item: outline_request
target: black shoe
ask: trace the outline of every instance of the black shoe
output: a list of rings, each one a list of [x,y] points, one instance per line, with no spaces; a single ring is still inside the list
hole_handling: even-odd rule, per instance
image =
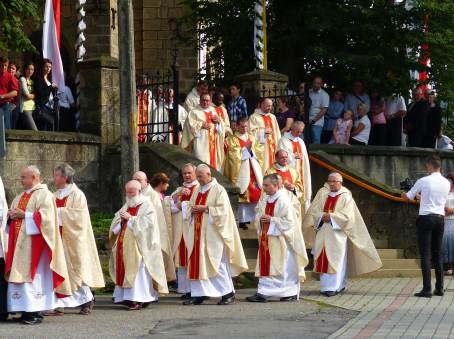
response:
[[[33,312],[24,312],[21,317],[19,321],[23,324],[29,325],[33,325],[37,324],[42,323],[43,320],[41,316],[40,318],[37,313]]]
[[[246,225],[249,223],[239,223],[239,228],[243,229],[244,230],[248,230],[248,226]]]
[[[422,290],[419,292],[414,294],[415,297],[419,297],[430,298],[432,297],[432,293],[427,291]]]
[[[284,297],[280,298],[280,301],[283,302],[288,302],[297,301],[297,295],[293,295],[295,296]]]
[[[191,295],[189,291],[188,293],[183,294],[179,297],[181,298],[179,299],[186,300],[191,298]]]
[[[246,298],[247,301],[252,302],[258,302],[265,303],[267,302],[267,298],[265,296],[258,293],[257,293],[252,296]]]
[[[227,294],[223,296],[222,296],[221,300],[216,304],[218,305],[228,305],[234,302],[235,298],[235,296],[233,292]]]
[[[209,297],[193,297],[183,302],[183,305],[199,305],[203,304],[204,301],[209,299]]]
[[[336,291],[324,291],[326,292],[321,292],[321,294],[326,296],[327,297],[332,297],[337,295],[339,293]]]
[[[433,295],[440,296],[444,296],[444,290],[442,289],[435,289],[433,293]]]

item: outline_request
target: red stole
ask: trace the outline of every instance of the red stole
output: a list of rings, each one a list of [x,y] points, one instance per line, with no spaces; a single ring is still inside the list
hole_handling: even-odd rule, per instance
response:
[[[123,246],[123,242],[124,236],[127,226],[127,221],[123,219],[121,221],[121,229],[118,238],[117,242],[116,265],[116,286],[123,286],[125,276],[125,272]],[[132,216],[136,216],[141,205],[142,204],[136,205],[138,206],[128,208],[127,211]]]
[[[215,110],[219,117],[224,121],[225,121],[224,112],[224,111],[222,107],[223,106],[215,106]]]
[[[56,198],[58,199],[56,199],[56,204],[57,208],[61,208],[66,206],[66,204],[68,196],[65,197],[61,199]],[[63,227],[59,227],[60,233],[61,237],[63,233]],[[60,226],[59,224],[58,226]]]
[[[274,135],[273,122],[271,117],[271,113],[266,115],[260,115],[262,116],[265,127],[266,128],[270,128],[272,131],[272,133],[267,135],[268,159],[268,166],[266,167],[270,167],[273,165],[276,146],[275,133]],[[266,161],[264,158],[264,162]]]
[[[249,202],[254,203],[258,202],[260,198],[261,193],[261,189],[259,188],[257,184],[257,180],[253,168],[251,160],[249,160],[250,166],[250,181],[248,187],[249,198]],[[237,137],[239,141],[241,149],[246,146],[246,143],[250,140],[244,141],[241,138]]]
[[[292,139],[291,143],[292,141],[293,154],[298,153],[302,155],[302,150],[301,145],[299,141],[293,141]],[[304,182],[303,171],[303,159],[296,159],[294,160],[299,162],[299,170],[300,174],[301,182]]]
[[[189,279],[194,280],[199,280],[200,264],[200,247],[202,226],[203,216],[204,213],[198,213],[194,215],[194,242],[193,249],[191,255],[189,259]],[[204,193],[199,192],[196,199],[195,205],[205,205],[210,189]]]
[[[324,246],[322,250],[316,260],[315,271],[315,272],[322,273],[327,273],[328,271],[329,263]],[[341,195],[335,195],[337,196],[333,197],[329,195],[326,201],[325,200],[324,210],[322,210],[326,213],[330,213],[334,212],[335,207],[340,196]]]
[[[266,277],[270,275],[270,255],[268,241],[268,232],[270,224],[269,222],[265,223],[261,223],[261,230],[259,240],[259,269],[261,277]],[[265,214],[267,215],[274,216],[274,212],[275,204],[278,199],[271,203],[267,202],[265,209]]]
[[[187,266],[188,257],[188,253],[184,239],[183,235],[182,234],[180,242],[178,246],[179,258],[179,266],[183,268]],[[189,195],[181,195],[179,199],[180,201],[181,202],[190,200],[194,191],[195,186],[197,185],[194,185],[189,188],[191,192],[190,193]]]
[[[279,170],[275,165],[276,172],[282,179],[284,184],[285,183],[293,183],[293,179],[291,175],[290,169],[288,168],[287,167],[287,171],[283,171]]]
[[[138,95],[137,94],[138,110],[138,132],[139,136],[138,137],[138,141],[139,143],[143,143],[145,142],[147,137],[146,132],[147,134],[148,115],[148,90],[143,90],[145,91],[140,91]]]
[[[212,111],[207,111],[209,112],[204,112],[206,121],[206,123],[211,123],[214,125],[208,131],[207,129],[208,135],[208,148],[210,159],[209,165],[214,168],[218,168],[216,166],[216,128],[212,121],[213,115]]]

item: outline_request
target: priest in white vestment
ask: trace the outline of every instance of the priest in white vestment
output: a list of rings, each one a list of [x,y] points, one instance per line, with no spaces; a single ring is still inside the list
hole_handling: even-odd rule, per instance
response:
[[[339,173],[333,172],[328,177],[327,184],[318,191],[303,221],[304,236],[309,237],[313,229],[316,233],[315,238],[305,240],[312,244],[312,253],[314,257],[314,271],[320,274],[320,285],[321,293],[329,297],[337,294],[345,290],[347,286],[347,275],[354,276],[376,271],[381,267],[382,263],[367,229],[350,191],[342,185],[343,179]]]
[[[5,277],[8,282],[7,300],[9,312],[17,313],[22,312],[21,322],[30,325],[40,323],[42,319],[38,312],[51,310],[57,307],[57,298],[71,295],[70,284],[62,241],[58,230],[56,206],[53,195],[48,189],[46,185],[40,183],[40,170],[35,166],[29,166],[20,171],[20,178],[24,191],[15,198],[8,213],[10,219],[9,228],[8,249],[5,262]]]
[[[248,224],[255,221],[255,210],[257,203],[260,198],[262,186],[262,171],[256,155],[257,142],[253,135],[249,132],[248,117],[241,117],[237,123],[237,131],[231,136],[227,138],[227,149],[225,166],[224,171],[225,176],[240,189],[240,193],[238,209],[238,215],[239,227],[243,229],[248,229]]]
[[[183,166],[181,170],[182,176],[184,181],[182,186],[177,188],[171,195],[165,198],[163,202],[164,212],[172,227],[173,239],[173,244],[172,249],[174,256],[175,267],[177,268],[177,292],[182,294],[182,299],[190,299],[190,285],[187,277],[188,253],[186,243],[183,221],[182,206],[190,200],[195,190],[200,186],[196,179],[195,168],[196,168],[193,164],[189,163]]]
[[[134,174],[132,179],[138,181],[141,185],[141,194],[150,200],[154,209],[158,223],[159,228],[160,242],[165,267],[166,271],[167,281],[170,282],[176,279],[171,243],[172,243],[172,235],[171,228],[168,224],[165,217],[160,194],[152,188],[148,181],[147,175],[143,171],[139,171]]]
[[[300,205],[295,208],[286,189],[279,189],[280,177],[274,173],[263,177],[263,188],[267,197],[257,205],[257,219],[259,248],[255,274],[259,279],[257,293],[245,299],[251,302],[265,302],[271,297],[277,297],[281,301],[294,301],[299,299],[300,283],[305,281],[305,267],[308,263],[307,255],[298,216]]]
[[[257,141],[258,145],[256,152],[256,155],[262,168],[262,172],[265,173],[273,164],[278,142],[281,137],[281,134],[276,117],[272,113],[273,103],[271,99],[264,99],[260,106],[260,108],[255,110],[253,114],[250,116],[249,123],[251,133],[252,133]]]
[[[211,98],[209,94],[202,94],[200,97],[200,104],[189,112],[183,128],[181,147],[192,153],[194,157],[209,165],[213,168],[219,171],[222,169],[225,153],[224,148],[224,144],[226,128],[224,121],[218,114],[212,104]]]
[[[109,268],[111,277],[115,284],[115,289],[113,295],[114,303],[125,303],[129,310],[138,310],[147,306],[158,299],[158,293],[167,294],[168,290],[164,265],[160,244],[158,221],[153,206],[148,198],[144,197],[140,192],[141,186],[137,181],[133,180],[127,183],[125,187],[127,203],[116,213],[111,225],[109,236],[112,246]]]
[[[7,307],[7,283],[4,276],[5,270],[5,257],[7,250],[7,242],[8,242],[6,230],[8,215],[8,206],[5,194],[4,185],[0,176],[0,322],[7,320],[8,316]]]
[[[235,293],[232,278],[247,270],[247,264],[233,213],[226,190],[211,175],[210,168],[204,164],[197,166],[196,173],[197,179],[200,185],[193,194],[190,200],[182,205],[184,229],[189,258],[188,267],[188,278],[190,282],[191,299],[184,302],[184,305],[199,305],[211,297],[221,298],[217,305],[227,305],[233,302]]]
[[[94,299],[91,289],[102,288],[105,284],[89,213],[87,201],[85,195],[77,186],[74,182],[75,171],[70,165],[66,164],[58,165],[54,170],[54,183],[57,189],[54,195],[57,208],[57,219],[65,253],[71,286],[72,296],[65,298],[60,298],[59,307],[81,307],[79,314],[83,315],[87,315],[91,313],[94,303]]]
[[[277,149],[286,151],[288,155],[288,160],[290,167],[291,167],[298,172],[303,188],[303,196],[301,200],[304,205],[303,212],[307,211],[310,205],[312,190],[310,166],[308,154],[304,141],[299,137],[304,131],[304,123],[300,121],[294,121],[291,127],[291,130],[282,136],[278,143]]]
[[[200,96],[203,94],[207,94],[209,89],[208,82],[205,80],[200,80],[197,84],[197,86],[193,88],[192,89],[188,94],[186,97],[184,104],[184,109],[188,112],[189,112],[195,108],[199,103]]]

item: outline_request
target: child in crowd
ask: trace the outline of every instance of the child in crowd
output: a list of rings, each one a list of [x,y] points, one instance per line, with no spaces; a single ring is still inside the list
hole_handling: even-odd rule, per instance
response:
[[[348,145],[349,143],[350,135],[353,124],[353,111],[349,109],[344,111],[341,118],[337,119],[336,124],[333,130],[333,136],[329,143],[332,144],[343,144]]]

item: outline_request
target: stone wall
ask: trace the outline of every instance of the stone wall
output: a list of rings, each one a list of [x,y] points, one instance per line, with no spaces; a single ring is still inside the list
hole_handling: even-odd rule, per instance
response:
[[[15,196],[22,191],[19,174],[21,169],[28,165],[36,165],[40,169],[43,182],[53,189],[53,168],[57,165],[67,161],[76,171],[76,183],[86,194],[90,207],[96,210],[102,208],[99,204],[100,149],[100,137],[85,134],[23,131],[7,131],[6,135],[7,143],[7,149],[6,156],[0,160],[0,171],[9,204]]]

